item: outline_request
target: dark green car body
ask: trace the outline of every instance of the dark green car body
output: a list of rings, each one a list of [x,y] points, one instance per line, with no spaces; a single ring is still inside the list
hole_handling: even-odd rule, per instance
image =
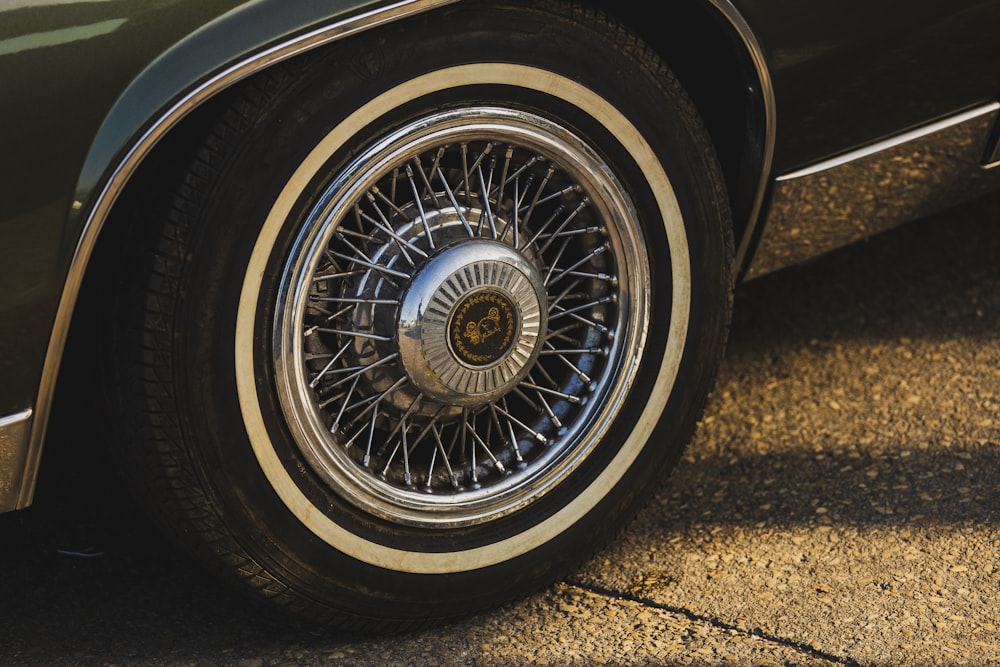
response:
[[[647,40],[674,68],[702,114],[721,158],[733,210],[739,275],[750,279],[900,222],[990,191],[999,185],[996,124],[1000,88],[1000,0],[845,2],[770,0],[672,0],[668,3],[598,2]],[[180,122],[229,86],[269,66],[360,32],[462,0],[414,0],[395,3],[335,0],[14,0],[0,3],[0,469],[0,512],[30,505],[54,391],[79,294],[101,267],[90,263],[96,247],[110,237],[115,204],[155,146],[178,140]],[[905,172],[885,172],[869,158],[885,151],[897,157],[917,145],[917,190],[900,183],[868,191],[870,209],[854,208],[854,218],[870,210],[878,223],[843,234],[838,206],[851,208],[851,195],[842,192],[816,222],[799,215],[812,187],[828,187],[831,181],[809,178],[844,162],[875,183],[905,177]],[[808,238],[814,225],[825,239],[804,249],[782,247],[791,229],[797,238]]]

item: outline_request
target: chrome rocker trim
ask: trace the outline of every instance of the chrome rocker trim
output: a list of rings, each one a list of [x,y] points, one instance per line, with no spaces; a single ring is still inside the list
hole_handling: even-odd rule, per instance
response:
[[[26,482],[29,434],[32,423],[32,410],[26,409],[19,413],[0,418],[0,510],[16,508],[20,491]]]
[[[989,163],[988,147],[1000,114],[1000,103],[991,103],[777,178],[761,239],[745,278],[749,280],[807,260],[897,226],[972,199],[1000,186],[1000,170],[995,162]]]

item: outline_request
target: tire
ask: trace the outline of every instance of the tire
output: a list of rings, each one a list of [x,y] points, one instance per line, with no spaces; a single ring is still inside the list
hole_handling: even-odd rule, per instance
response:
[[[361,35],[292,63],[272,68],[242,86],[143,223],[121,284],[140,287],[121,295],[114,385],[120,390],[120,452],[127,477],[163,527],[187,550],[263,597],[313,620],[375,631],[415,626],[480,610],[549,583],[611,539],[678,458],[699,417],[722,354],[733,290],[731,223],[714,153],[688,99],[662,63],[633,36],[607,18],[567,3],[469,3]]]

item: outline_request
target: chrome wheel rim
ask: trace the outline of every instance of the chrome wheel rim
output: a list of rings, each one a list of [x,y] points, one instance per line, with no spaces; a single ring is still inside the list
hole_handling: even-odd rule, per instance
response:
[[[633,204],[609,166],[588,144],[563,126],[531,113],[487,106],[437,112],[379,138],[335,174],[304,218],[280,277],[275,315],[272,355],[282,413],[309,471],[333,492],[364,511],[395,523],[423,527],[456,527],[496,520],[538,500],[574,472],[593,452],[620,411],[644,347],[649,291],[648,259]]]

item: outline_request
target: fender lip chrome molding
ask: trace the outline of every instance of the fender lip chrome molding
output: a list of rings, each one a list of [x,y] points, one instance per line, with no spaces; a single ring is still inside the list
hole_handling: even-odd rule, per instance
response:
[[[816,257],[908,222],[965,202],[1000,187],[1000,169],[990,159],[997,151],[995,129],[1000,121],[1000,103],[993,102],[776,178],[769,207],[758,246],[744,279],[749,280]]]
[[[12,489],[0,488],[0,512],[27,507],[32,501],[55,387],[74,309],[86,269],[100,233],[117,199],[137,167],[166,133],[200,104],[226,88],[269,66],[333,42],[382,25],[454,3],[459,0],[403,0],[335,21],[267,48],[223,69],[214,76],[194,88],[168,108],[132,144],[122,159],[112,167],[91,208],[70,264],[47,349],[34,411],[29,411],[24,431],[30,433],[22,444],[23,472],[11,479]],[[73,201],[74,209],[82,209],[84,202]],[[0,461],[0,473],[5,473],[5,466]]]
[[[759,89],[755,92],[761,106],[762,126],[756,129],[761,135],[755,138],[760,152],[756,188],[742,234],[737,240],[735,264],[740,270],[746,266],[752,254],[752,240],[758,227],[762,226],[761,214],[764,208],[764,201],[771,172],[777,132],[776,101],[774,89],[764,52],[753,31],[736,6],[729,0],[709,0],[710,4],[727,20],[741,41],[750,58],[756,75]]]
[[[33,413],[30,408],[0,419],[0,513],[27,506],[19,502],[21,489],[26,481],[28,457],[28,445]]]

